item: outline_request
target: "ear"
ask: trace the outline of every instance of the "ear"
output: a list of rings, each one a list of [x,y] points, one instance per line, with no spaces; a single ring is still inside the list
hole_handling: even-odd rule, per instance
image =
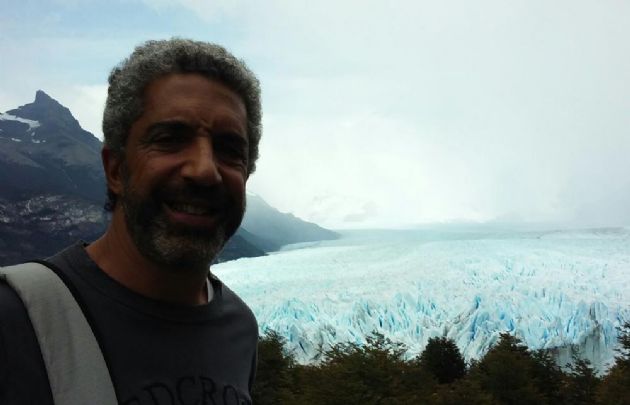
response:
[[[108,189],[112,191],[115,195],[119,195],[123,192],[122,170],[123,158],[121,153],[116,153],[107,147],[103,147],[101,154],[102,162],[105,174]]]

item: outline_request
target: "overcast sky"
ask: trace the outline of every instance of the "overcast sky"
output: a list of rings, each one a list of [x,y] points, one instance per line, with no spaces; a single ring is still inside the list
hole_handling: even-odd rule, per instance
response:
[[[249,189],[280,209],[332,228],[408,226],[430,222],[471,221],[551,222],[585,226],[630,225],[630,4],[627,0],[489,1],[452,0],[428,1],[324,1],[82,0],[3,0],[0,15],[0,112],[32,101],[39,88],[69,107],[83,127],[101,137],[100,123],[109,70],[143,40],[179,36],[221,43],[247,62],[259,76],[263,91],[264,130],[258,169],[249,182]]]

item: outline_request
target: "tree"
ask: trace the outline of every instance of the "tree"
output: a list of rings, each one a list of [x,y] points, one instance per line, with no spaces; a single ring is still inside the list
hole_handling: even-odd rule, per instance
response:
[[[435,337],[429,339],[427,346],[418,358],[419,366],[423,368],[433,375],[440,384],[447,384],[464,377],[466,370],[466,365],[464,359],[454,341],[445,337]]]
[[[259,339],[258,348],[258,359],[256,380],[252,392],[252,399],[255,404],[267,405],[278,404],[287,404],[294,403],[292,389],[294,387],[292,373],[296,363],[293,357],[289,354],[285,353],[284,346],[284,338],[274,331],[269,331],[267,334]]]
[[[463,404],[470,405],[493,405],[497,403],[489,393],[483,391],[478,382],[472,379],[464,377],[449,384],[443,384],[439,386],[436,394],[432,399],[431,404],[440,405],[459,405]]]
[[[609,371],[602,381],[597,391],[597,403],[604,405],[630,405],[630,369],[615,364]]]
[[[524,404],[538,405],[550,402],[537,386],[534,370],[535,364],[527,348],[514,336],[504,333],[500,337],[499,342],[470,370],[470,376],[483,390],[492,395],[493,399],[500,403],[511,404]]]
[[[597,390],[600,380],[595,373],[589,360],[581,358],[575,350],[572,355],[573,363],[567,365],[568,369],[567,384],[565,388],[565,399],[569,404],[582,405],[580,404],[589,405],[595,403]]]
[[[618,354],[615,358],[616,364],[625,368],[630,369],[630,321],[626,321],[623,326],[619,328],[618,342],[620,346],[616,350]]]
[[[365,346],[354,343],[339,344],[324,353],[324,361],[318,366],[314,366],[304,370],[303,377],[309,379],[304,388],[304,397],[295,403],[328,405],[345,404],[396,404],[425,403],[435,384],[430,376],[421,370],[410,367],[409,363],[402,358],[406,350],[402,344],[395,344],[377,333],[368,338]]]
[[[623,326],[619,328],[619,332],[618,341],[620,346],[617,350],[618,354],[615,359],[615,364],[604,378],[599,386],[597,394],[598,402],[602,404],[619,405],[630,405],[630,322],[625,322]]]
[[[387,346],[388,342],[380,334],[374,338],[370,337],[364,346],[354,343],[338,344],[324,353],[324,361],[318,369],[318,380],[309,387],[307,398],[309,403],[332,404],[346,404],[351,403],[376,404],[393,395],[392,386],[396,375],[395,370],[395,364],[401,361],[402,351]]]
[[[532,361],[532,366],[531,373],[533,381],[539,391],[546,397],[548,402],[552,404],[557,404],[562,403],[563,399],[562,389],[565,382],[565,375],[560,366],[558,366],[551,353],[545,350],[538,350],[530,353]]]

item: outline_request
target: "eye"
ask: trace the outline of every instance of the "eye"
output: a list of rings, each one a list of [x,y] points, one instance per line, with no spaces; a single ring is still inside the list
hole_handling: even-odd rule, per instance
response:
[[[152,143],[159,144],[167,144],[176,142],[179,140],[177,136],[171,133],[167,132],[161,132],[156,134],[151,138]]]
[[[176,151],[180,149],[184,146],[185,142],[183,137],[166,133],[168,134],[161,134],[152,139],[150,143],[153,148],[163,151],[167,152]]]
[[[172,124],[170,125],[160,125],[150,132],[148,137],[147,144],[158,149],[171,150],[182,147],[190,138],[190,131],[176,124]]]
[[[247,162],[248,154],[247,143],[243,138],[243,137],[237,134],[213,134],[213,145],[214,151],[220,159],[232,164],[245,165]]]

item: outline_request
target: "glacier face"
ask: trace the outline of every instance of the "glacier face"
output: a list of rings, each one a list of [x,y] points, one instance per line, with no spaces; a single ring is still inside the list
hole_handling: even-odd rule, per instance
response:
[[[432,229],[406,231],[347,231],[340,240],[290,246],[271,256],[233,261],[214,266],[211,270],[243,298],[255,313],[262,333],[271,328],[287,338],[287,344],[301,363],[317,360],[319,351],[339,342],[365,343],[365,336],[375,331],[407,346],[409,357],[420,353],[430,337],[447,336],[455,340],[467,359],[480,358],[505,330],[517,335],[532,349],[554,349],[562,365],[570,358],[569,345],[578,345],[582,354],[603,371],[613,359],[618,326],[630,319],[630,228],[611,228],[597,230],[552,232]]]

